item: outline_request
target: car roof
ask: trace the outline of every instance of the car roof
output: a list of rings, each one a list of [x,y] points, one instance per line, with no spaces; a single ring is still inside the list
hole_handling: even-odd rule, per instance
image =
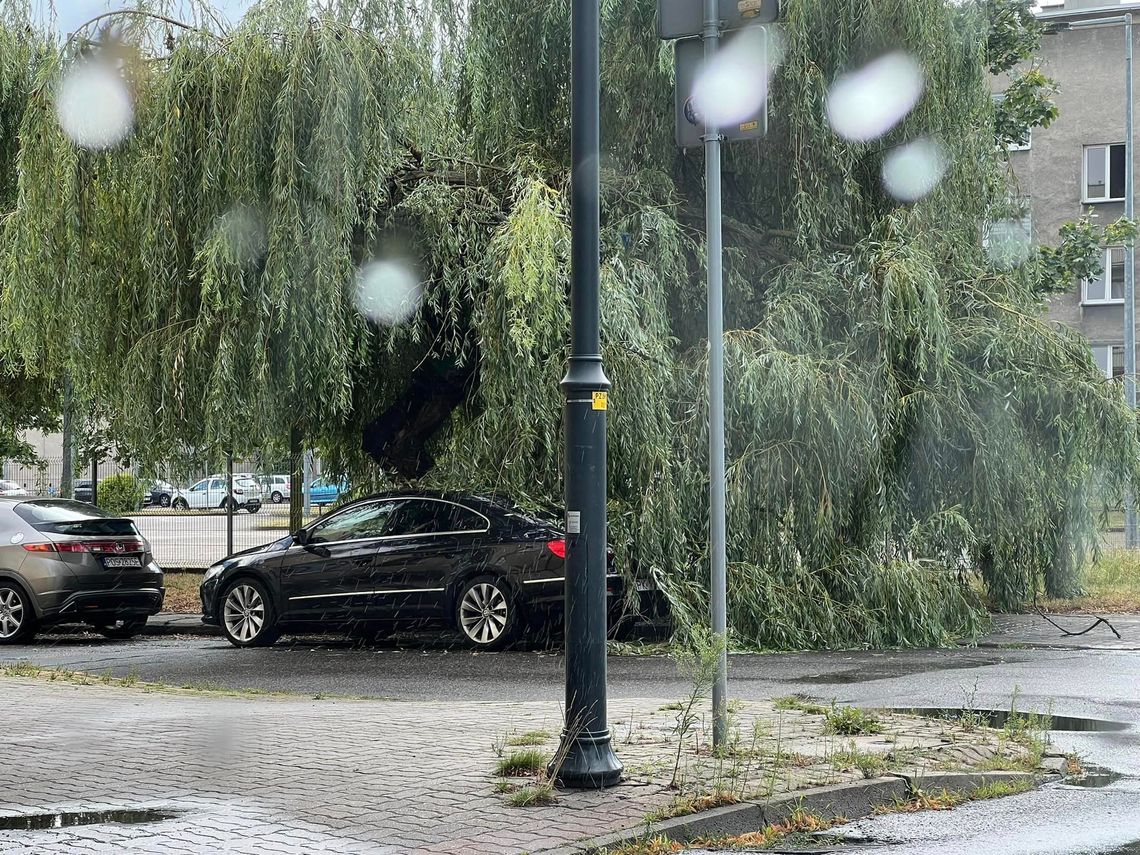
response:
[[[529,513],[524,509],[518,506],[506,496],[478,494],[459,491],[439,490],[427,490],[416,488],[403,490],[386,490],[359,499],[360,502],[399,498],[436,500],[460,504],[486,515],[503,515],[513,513]]]

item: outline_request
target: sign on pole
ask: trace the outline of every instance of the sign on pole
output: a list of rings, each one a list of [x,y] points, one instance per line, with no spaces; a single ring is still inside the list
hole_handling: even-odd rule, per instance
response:
[[[699,36],[702,30],[703,10],[701,0],[658,0],[658,37],[665,40]],[[722,31],[730,31],[753,25],[775,22],[779,18],[780,6],[779,0],[717,0]]]
[[[694,105],[692,92],[695,80],[705,61],[703,40],[699,38],[684,38],[675,42],[675,143],[682,148],[700,147],[705,132],[704,117]],[[767,130],[767,98],[753,114],[734,124],[722,126],[718,129],[726,142],[758,139],[764,136]],[[761,42],[764,52],[768,50],[767,29]],[[766,56],[761,67],[767,67]]]

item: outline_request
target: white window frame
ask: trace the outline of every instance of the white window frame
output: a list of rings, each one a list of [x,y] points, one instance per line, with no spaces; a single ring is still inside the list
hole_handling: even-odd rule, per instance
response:
[[[1112,282],[1111,277],[1112,263],[1111,254],[1114,249],[1118,249],[1124,252],[1124,246],[1110,246],[1104,248],[1102,260],[1104,283],[1104,293],[1110,296],[1112,292]],[[1081,304],[1090,306],[1107,305],[1122,305],[1124,301],[1123,295],[1119,298],[1114,298],[1107,296],[1103,299],[1089,299],[1088,294],[1089,280],[1082,280],[1081,291]],[[1127,264],[1127,255],[1125,254],[1125,264]]]
[[[1087,196],[1088,188],[1088,158],[1089,150],[1095,148],[1103,148],[1104,152],[1105,182],[1105,192],[1110,194],[1112,185],[1111,162],[1111,148],[1116,145],[1124,145],[1124,142],[1098,143],[1083,145],[1082,150],[1081,175],[1081,202],[1089,204],[1124,201],[1124,196],[1116,197],[1109,196],[1099,197],[1091,197]]]
[[[1108,354],[1107,367],[1104,372],[1106,379],[1110,380],[1114,379],[1113,372],[1114,358],[1114,351],[1119,349],[1123,356],[1124,344],[1095,344],[1090,347],[1094,352],[1094,360],[1095,358],[1095,351],[1103,349],[1108,349]]]
[[[1026,134],[1024,143],[1010,142],[1006,147],[1007,151],[1011,152],[1022,151],[1029,151],[1032,147],[1032,128],[1028,128]]]

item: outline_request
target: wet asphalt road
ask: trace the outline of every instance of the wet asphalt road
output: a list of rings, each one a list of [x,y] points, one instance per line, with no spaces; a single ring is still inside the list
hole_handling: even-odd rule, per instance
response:
[[[1019,691],[1018,709],[1124,722],[1137,726],[1118,732],[1053,734],[1056,747],[1079,752],[1085,761],[1122,773],[1122,778],[1096,789],[1053,785],[1012,798],[963,806],[951,812],[893,815],[851,824],[845,830],[875,843],[846,846],[845,852],[887,851],[901,855],[936,852],[940,855],[1080,853],[1140,854],[1140,649],[1057,649],[964,648],[928,651],[845,652],[730,656],[731,694],[756,699],[797,692],[864,706],[1008,708],[1012,692]],[[107,642],[86,637],[47,638],[35,645],[0,649],[0,663],[24,660],[43,665],[121,675],[133,673],[143,680],[321,694],[361,695],[420,700],[506,701],[560,698],[563,660],[557,650],[476,654],[439,645],[408,649],[336,642],[296,641],[261,650],[235,650],[222,640],[197,638],[147,638],[126,642]],[[616,697],[682,697],[688,686],[669,659],[661,656],[617,656],[609,659],[610,693]],[[1140,622],[1125,627],[1123,645],[1099,633],[1068,643],[1137,648],[1140,641]],[[1003,642],[1018,644],[1016,631]]]

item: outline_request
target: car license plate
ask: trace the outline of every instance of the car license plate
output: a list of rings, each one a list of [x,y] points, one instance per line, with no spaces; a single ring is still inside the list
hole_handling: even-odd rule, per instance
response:
[[[105,556],[103,560],[106,567],[111,568],[142,567],[142,556]]]

